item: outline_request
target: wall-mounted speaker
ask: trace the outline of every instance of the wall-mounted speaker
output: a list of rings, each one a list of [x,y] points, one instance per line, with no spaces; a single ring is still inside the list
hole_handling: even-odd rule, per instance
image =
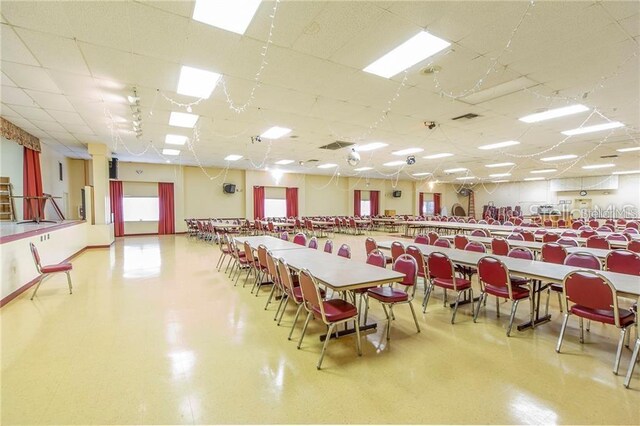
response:
[[[118,160],[117,158],[113,158],[113,159],[109,161],[109,179],[117,180],[118,178]]]
[[[392,196],[395,198],[400,198],[402,193],[402,191],[397,190],[392,192]]]

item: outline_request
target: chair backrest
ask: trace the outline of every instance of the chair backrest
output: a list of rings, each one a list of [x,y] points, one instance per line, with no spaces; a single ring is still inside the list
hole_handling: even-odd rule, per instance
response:
[[[309,242],[308,247],[313,249],[317,249],[318,247],[317,239],[316,237],[312,237]]]
[[[429,245],[434,245],[437,240],[438,240],[439,236],[436,232],[432,231],[431,231],[429,232],[428,232],[427,236],[429,240]]]
[[[474,218],[469,218],[467,222],[468,223],[472,224],[476,224],[477,222],[478,221]]]
[[[542,240],[543,243],[552,242],[556,242],[560,237],[560,235],[556,233],[548,232],[543,235]]]
[[[626,229],[632,228],[638,230],[639,230],[640,226],[638,222],[633,221],[629,221],[625,226],[626,226]]]
[[[585,230],[581,230],[579,236],[582,238],[588,238],[594,235],[598,235],[598,234],[595,230],[591,229],[583,229]]]
[[[491,242],[491,250],[494,255],[498,255],[505,256],[508,254],[509,250],[509,245],[507,241],[503,238],[498,237],[494,237]]]
[[[37,249],[35,245],[36,244],[31,243],[29,244],[32,256],[37,270],[40,275],[41,273],[41,260]]]
[[[628,241],[627,237],[623,234],[617,233],[612,233],[608,235],[607,234],[606,239],[609,241]]]
[[[464,235],[455,235],[454,240],[454,248],[461,250],[465,250],[464,249],[469,242],[469,239]]]
[[[564,246],[573,247],[577,247],[579,246],[578,242],[574,238],[566,237],[561,237],[555,242],[557,243]]]
[[[326,320],[324,313],[324,308],[318,286],[315,279],[307,269],[302,269],[299,274],[299,283],[306,309],[317,319],[319,311],[321,319]]]
[[[479,220],[478,223],[478,224],[482,224],[486,225],[488,224],[487,220],[481,219],[483,220]]]
[[[570,272],[564,279],[563,284],[565,300],[567,300],[590,309],[610,311],[613,307],[615,323],[619,327],[619,316],[616,292],[613,286],[607,279],[595,271],[579,270]]]
[[[289,240],[289,236],[287,231],[283,231],[282,233],[281,231],[280,237],[282,240],[287,241]]]
[[[446,239],[442,238],[438,238],[434,243],[433,245],[439,247],[447,248],[451,248],[451,246],[450,242]]]
[[[578,237],[578,234],[573,230],[566,230],[561,233],[561,237],[567,237],[574,238]]]
[[[593,228],[598,228],[600,226],[599,221],[595,219],[591,219],[590,221],[589,219],[589,226],[591,226]]]
[[[557,224],[557,225],[559,228],[566,227],[567,225],[567,223],[565,219],[558,219]]]
[[[485,245],[479,242],[474,241],[470,241],[464,248],[465,251],[469,251],[476,252],[485,253],[486,249]]]
[[[453,264],[446,254],[439,252],[433,252],[427,255],[426,262],[427,270],[430,277],[434,278],[447,279],[455,279],[455,269]]]
[[[298,233],[294,236],[293,243],[303,246],[306,246],[306,236],[302,233]]]
[[[605,270],[632,275],[640,276],[640,254],[627,250],[614,250],[608,254],[605,260]]]
[[[628,227],[624,229],[623,234],[639,234],[640,232],[637,228],[629,227]]]
[[[601,268],[601,263],[599,259],[594,255],[590,253],[586,252],[575,252],[567,255],[564,262],[565,265],[570,266],[600,270]]]
[[[584,222],[580,221],[574,221],[573,223],[572,221],[571,227],[573,230],[577,230],[584,225]]]
[[[267,249],[265,245],[260,244],[258,247],[257,251],[258,257],[258,264],[262,267],[267,267]]]
[[[333,244],[332,240],[327,240],[324,245],[324,251],[325,253],[329,253],[331,254],[333,250]]]
[[[244,241],[243,243],[245,255],[248,262],[250,266],[255,267],[255,261],[254,263],[255,257],[253,256],[253,252],[249,243],[250,242]]]
[[[419,249],[416,246],[410,245],[406,247],[406,253],[414,258],[418,267],[418,276],[425,277],[425,262],[424,257]]]
[[[567,252],[565,248],[561,245],[554,242],[544,243],[541,249],[541,260],[544,262],[558,264],[563,264],[567,256]]]
[[[548,219],[546,219],[543,221],[543,225],[546,227],[551,227],[553,224],[552,220]]]
[[[271,276],[274,283],[277,287],[283,289],[281,282],[280,282],[276,265],[275,260],[272,253],[268,251],[266,256],[267,268],[269,275]]]
[[[272,221],[270,221],[267,223],[268,231],[272,233],[276,231],[275,230],[274,225]]]
[[[371,252],[378,249],[376,241],[372,238],[371,237],[367,237],[365,241],[365,244],[366,254],[372,253]]]
[[[482,237],[486,236],[484,230],[480,229],[476,229],[472,231],[471,236]]]
[[[394,262],[400,255],[405,254],[405,249],[403,245],[400,242],[394,241],[391,246],[391,255]]]
[[[535,235],[530,231],[524,230],[519,233],[521,234],[524,239],[524,241],[531,241],[529,242],[535,241]]]
[[[479,280],[482,285],[490,285],[496,287],[507,287],[509,290],[509,298],[512,298],[512,295],[508,268],[497,258],[490,256],[485,256],[478,260],[477,267]]]
[[[610,248],[610,244],[606,237],[598,235],[593,235],[589,237],[588,237],[586,241],[586,247],[589,248],[605,249],[609,250]]]
[[[640,241],[638,240],[631,240],[628,244],[627,249],[630,251],[637,252],[635,253],[640,253]]]
[[[503,226],[514,226],[514,223],[510,221],[505,221],[503,224]]]
[[[292,297],[297,304],[301,301],[295,297],[294,288],[294,284],[290,268],[284,259],[274,259],[280,282],[283,289],[288,295],[291,299]]]
[[[541,235],[543,236],[548,233],[548,230],[543,228],[539,228],[541,229],[537,229],[534,233],[534,235]]]
[[[415,289],[417,280],[418,266],[416,260],[411,256],[407,254],[402,254],[394,261],[392,269],[397,272],[405,274],[405,277],[398,283],[406,286],[411,286]]]
[[[615,221],[612,219],[606,219],[605,222],[606,225],[615,225]]]
[[[524,237],[519,233],[513,232],[515,233],[512,233],[507,236],[507,240],[522,241],[524,241]]]
[[[380,250],[376,249],[368,254],[367,256],[366,263],[372,265],[384,268],[386,268],[386,259],[384,255]]]
[[[414,240],[414,243],[419,244],[423,244],[427,245],[429,244],[429,240],[428,236],[421,234],[420,234],[416,236]]]
[[[527,248],[523,247],[514,247],[508,252],[507,256],[513,258],[523,259],[528,260],[534,260],[534,256],[532,252],[532,251]]]
[[[338,256],[350,259],[351,257],[351,253],[350,246],[347,244],[342,244],[338,250],[337,254]]]
[[[612,223],[606,223],[599,228],[603,228],[602,230],[606,232],[607,229],[610,232],[614,232],[615,230],[615,225]]]

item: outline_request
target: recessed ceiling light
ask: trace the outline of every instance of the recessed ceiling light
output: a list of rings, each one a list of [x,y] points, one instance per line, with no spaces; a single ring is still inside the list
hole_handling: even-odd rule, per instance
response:
[[[506,142],[501,142],[497,143],[480,146],[479,145],[478,149],[487,150],[496,149],[511,146],[520,144],[520,142],[518,141],[504,141]]]
[[[209,98],[212,92],[216,86],[221,76],[220,74],[213,72],[187,66],[182,66],[179,78],[177,93],[188,96],[196,97],[205,99]]]
[[[530,173],[535,174],[552,173],[557,171],[557,169],[538,169],[540,170],[536,170],[530,171]]]
[[[317,168],[324,169],[332,168],[337,166],[337,164],[329,163],[325,163],[327,164],[324,164],[317,166]]]
[[[420,148],[408,148],[406,149],[400,150],[392,152],[393,155],[400,156],[415,154],[424,151],[424,149]]]
[[[476,91],[462,98],[465,102],[474,105],[514,93],[518,92],[526,88],[540,84],[538,82],[526,77],[522,76],[513,80],[502,83],[496,85],[482,90]]]
[[[466,168],[454,168],[450,169],[446,169],[445,168],[444,173],[454,173],[466,171],[469,170]]]
[[[413,173],[412,176],[423,176],[432,175],[432,173],[428,172],[421,172],[419,173]]]
[[[633,147],[617,149],[617,152],[627,152],[640,151],[640,146],[635,146],[637,147]]]
[[[180,150],[173,149],[169,149],[165,148],[164,150],[163,148],[162,154],[165,155],[176,156],[180,154]]]
[[[615,121],[613,122],[609,122],[601,124],[584,127],[564,131],[560,132],[565,135],[570,136],[596,132],[604,130],[613,129],[617,128],[624,127],[624,124],[620,122]]]
[[[545,180],[545,178],[543,177],[530,177],[523,179],[526,181],[538,181]]]
[[[236,161],[244,157],[241,155],[235,155],[231,154],[233,155],[229,155],[224,158],[225,161]]]
[[[261,134],[260,136],[264,138],[271,139],[277,139],[291,132],[291,129],[277,126],[274,126],[269,129]]]
[[[503,177],[507,177],[512,175],[509,173],[498,173],[496,174],[491,174],[488,176],[494,178]]]
[[[187,137],[182,135],[167,134],[165,138],[165,142],[166,144],[177,145],[183,145],[187,142]]]
[[[373,142],[363,145],[359,145],[354,148],[356,151],[360,152],[364,152],[373,150],[381,148],[388,146],[388,144],[380,142]]]
[[[557,161],[564,160],[573,159],[577,158],[577,155],[570,154],[568,155],[553,156],[551,157],[542,158],[539,160],[546,162],[553,161]]]
[[[359,168],[355,168],[354,171],[366,171],[371,170],[374,168],[372,167],[361,167]]]
[[[493,180],[490,182],[495,183],[502,183],[509,182],[509,180],[503,179],[501,180]]]
[[[640,174],[640,170],[629,170],[625,171],[618,171],[612,172],[612,174],[617,175],[635,174]]]
[[[503,163],[499,163],[489,164],[485,165],[485,167],[490,168],[494,168],[511,166],[515,165],[515,163],[509,162],[505,162]]]
[[[528,123],[533,123],[551,119],[584,112],[590,110],[586,106],[579,104],[574,105],[558,108],[553,109],[538,113],[528,115],[521,118],[518,120]]]
[[[394,161],[388,162],[383,164],[383,166],[393,167],[394,166],[398,166],[406,164],[407,163],[403,160],[397,160],[399,161]]]
[[[422,31],[389,52],[362,70],[382,77],[389,78],[435,54],[450,46],[450,43],[431,34],[425,31]]]
[[[437,153],[439,154],[434,154],[422,157],[425,159],[436,159],[448,157],[453,156],[453,154],[449,153]]]
[[[171,112],[170,117],[169,123],[170,125],[178,127],[193,128],[198,120],[199,116],[193,114],[178,112]]]
[[[196,0],[192,18],[197,21],[239,34],[244,34],[257,10],[262,0],[218,0],[214,1],[210,0]]]
[[[288,160],[284,159],[286,160],[280,160],[275,162],[275,164],[280,165],[286,165],[290,164],[294,162],[294,160]]]
[[[615,164],[609,163],[607,164],[596,164],[592,165],[582,166],[582,169],[588,169],[586,170],[595,169],[608,168],[615,167]]]
[[[460,180],[471,180],[477,178],[473,176],[465,176],[463,177],[458,177],[455,179]]]

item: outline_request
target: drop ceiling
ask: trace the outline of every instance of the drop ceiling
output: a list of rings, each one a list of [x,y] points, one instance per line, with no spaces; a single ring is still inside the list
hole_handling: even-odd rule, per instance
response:
[[[528,6],[528,2],[445,2],[281,1],[273,23],[273,32],[259,86],[254,87],[271,24],[274,2],[263,1],[244,36],[191,20],[193,1],[162,1],[22,2],[2,1],[2,117],[40,138],[45,144],[69,157],[88,158],[86,143],[105,143],[121,161],[161,162],[247,169],[271,167],[279,160],[296,160],[282,170],[318,174],[358,175],[345,161],[350,147],[334,151],[319,148],[339,140],[359,144],[382,141],[389,146],[363,154],[359,167],[374,167],[362,175],[388,178],[399,171],[401,179],[413,179],[412,173],[433,173],[419,179],[454,180],[442,170],[460,167],[469,168],[468,174],[490,181],[489,173],[509,172],[511,181],[531,176],[530,171],[554,166],[559,171],[544,177],[602,175],[603,171],[581,169],[585,165],[614,162],[617,170],[640,170],[640,152],[617,153],[616,149],[640,145],[640,2],[535,2],[505,50],[506,45]],[[387,80],[361,71],[364,67],[423,29],[452,43],[451,48]],[[220,82],[210,97],[191,107],[199,117],[197,139],[192,130],[168,126],[171,111],[187,112],[164,98],[187,104],[197,99],[176,94],[181,66],[185,65],[220,73],[227,91]],[[578,102],[627,127],[621,129],[567,138],[559,132],[581,126],[590,112],[532,124],[517,121],[521,116]],[[179,157],[160,156],[167,133],[190,137],[192,150],[183,145]],[[138,140],[132,130],[132,113],[127,98],[137,88],[143,117],[143,136]],[[423,148],[413,166],[385,167],[383,163],[399,159],[390,152],[413,147]],[[277,140],[252,143],[252,139],[274,125],[293,129],[290,134]],[[565,154],[579,154],[579,160],[555,164],[541,162],[539,158]],[[521,144],[500,150],[480,151],[479,146],[508,140],[519,140]],[[244,105],[255,87],[253,100],[243,112],[235,112],[229,104]],[[515,166],[497,170],[483,166],[498,162],[515,162]],[[448,151],[455,155],[430,161],[421,157]],[[584,125],[599,124],[605,120],[595,113]],[[223,158],[234,153],[244,158],[228,164]],[[317,169],[321,163],[337,163],[338,169]],[[478,114],[478,118],[451,120],[468,113]],[[423,71],[432,65],[441,70],[436,74]],[[433,130],[425,127],[425,121],[438,124]],[[618,158],[599,158],[618,153]]]

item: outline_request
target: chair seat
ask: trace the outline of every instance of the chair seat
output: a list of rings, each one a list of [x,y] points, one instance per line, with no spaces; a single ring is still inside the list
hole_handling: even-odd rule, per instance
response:
[[[238,254],[240,258],[246,257],[246,253],[244,252],[239,252]]]
[[[609,324],[615,324],[614,310],[605,310],[593,309],[580,305],[574,305],[570,308],[571,314],[591,320]],[[621,326],[624,327],[628,326],[634,323],[635,314],[629,310],[623,309],[619,309],[619,318]]]
[[[498,287],[487,284],[485,284],[485,292],[491,295],[504,298],[509,298],[509,293],[507,287]],[[524,299],[529,297],[529,291],[528,289],[516,286],[512,286],[513,299],[516,300]]]
[[[389,303],[394,303],[406,301],[408,300],[408,295],[406,292],[397,290],[390,287],[379,287],[368,290],[368,295],[373,298],[382,302]]]
[[[41,269],[42,273],[49,273],[62,272],[72,270],[72,264],[68,263],[59,263],[61,264],[41,266]]]
[[[563,292],[563,287],[561,284],[555,283],[551,283],[549,286],[552,291],[555,291],[561,293]]]
[[[528,284],[529,280],[526,278],[518,276],[510,275],[511,284],[514,286],[523,286],[527,284]]]
[[[385,257],[386,263],[388,264],[392,264],[393,262],[393,258],[389,257]]]
[[[301,287],[299,286],[299,282],[295,281],[294,284],[294,289],[293,289],[295,300],[299,303],[303,301]],[[321,288],[319,289],[321,297],[324,298],[326,297],[326,291]]]
[[[326,319],[331,322],[334,322],[357,316],[357,308],[352,304],[341,299],[332,299],[323,302],[323,305]],[[319,309],[314,308],[314,313],[319,316],[320,314]]]
[[[433,284],[439,287],[450,289],[465,290],[471,287],[471,281],[466,279],[458,278],[457,277],[455,281],[456,285],[454,287],[454,281],[450,278],[433,278]]]

